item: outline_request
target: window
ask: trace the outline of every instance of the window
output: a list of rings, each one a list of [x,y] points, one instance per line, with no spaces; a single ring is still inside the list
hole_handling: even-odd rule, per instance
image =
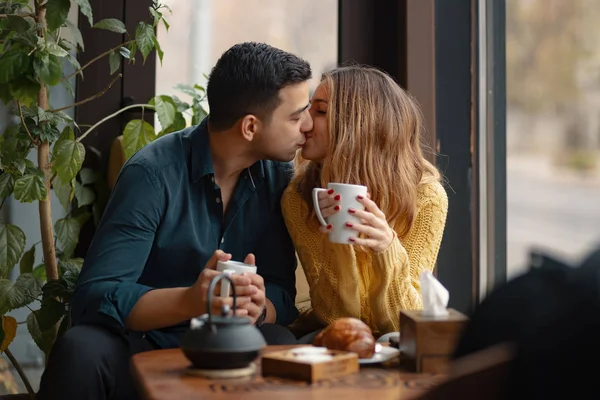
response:
[[[509,277],[524,272],[529,250],[535,247],[572,263],[577,262],[600,242],[600,122],[600,55],[598,19],[600,15],[600,3],[590,0],[506,0],[507,119],[507,270]]]
[[[315,88],[319,82],[321,73],[334,67],[337,62],[337,30],[338,0],[281,1],[277,0],[169,0],[164,1],[172,10],[172,14],[165,16],[171,26],[168,32],[160,25],[157,35],[164,53],[163,65],[157,65],[156,82],[156,94],[176,95],[186,101],[191,100],[173,87],[178,84],[198,84],[205,87],[206,81],[205,74],[209,74],[212,67],[222,53],[234,44],[247,41],[264,42],[295,54],[307,60],[312,66],[314,78],[311,83],[311,89]]]

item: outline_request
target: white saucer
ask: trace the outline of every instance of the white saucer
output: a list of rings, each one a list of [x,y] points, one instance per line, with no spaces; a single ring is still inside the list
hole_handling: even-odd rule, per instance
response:
[[[399,350],[393,347],[386,346],[382,346],[378,345],[376,348],[376,353],[371,358],[365,359],[359,359],[359,364],[363,365],[368,364],[372,364],[381,363],[389,360],[396,357],[400,354]]]

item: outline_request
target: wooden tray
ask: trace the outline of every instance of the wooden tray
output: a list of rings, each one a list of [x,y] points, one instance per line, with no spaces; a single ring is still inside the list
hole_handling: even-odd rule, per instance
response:
[[[325,350],[324,354],[332,357],[327,360],[313,360],[305,359],[297,355],[299,347],[294,349],[272,352],[265,355],[261,358],[261,368],[263,377],[272,376],[309,382],[310,383],[355,373],[359,370],[358,356],[356,353],[333,350]],[[313,346],[303,346],[309,348]]]

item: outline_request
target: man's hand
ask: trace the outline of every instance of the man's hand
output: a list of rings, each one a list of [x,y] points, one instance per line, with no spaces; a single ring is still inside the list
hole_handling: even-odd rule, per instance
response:
[[[244,273],[240,276],[248,277],[251,281],[251,287],[255,287],[256,292],[250,295],[251,301],[242,305],[238,302],[237,309],[245,310],[253,325],[261,315],[266,304],[266,299],[264,281],[260,275],[252,273]],[[250,265],[255,265],[255,256],[252,254],[248,254],[243,262]]]
[[[227,261],[231,258],[231,254],[227,254],[220,250],[217,250],[206,264],[204,269],[200,274],[195,284],[187,290],[188,304],[192,311],[193,315],[202,315],[209,312],[207,305],[208,291],[211,281],[222,273],[216,270],[217,261]],[[235,286],[236,294],[236,306],[235,315],[240,316],[248,316],[248,310],[244,307],[252,303],[252,296],[256,296],[258,289],[252,283],[251,277],[245,275],[232,275],[231,278]],[[221,297],[214,294],[220,292],[220,285],[217,284],[211,298],[212,302],[212,309],[210,313],[220,315],[222,308],[225,304],[233,308],[233,297]],[[264,296],[264,287],[263,289],[263,298]]]

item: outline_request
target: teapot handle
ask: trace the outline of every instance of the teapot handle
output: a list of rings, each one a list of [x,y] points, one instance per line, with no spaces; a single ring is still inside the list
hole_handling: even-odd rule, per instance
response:
[[[212,280],[209,286],[207,300],[207,305],[208,323],[211,324],[212,306],[212,296],[217,283],[222,279],[226,279],[229,281],[233,296],[233,310],[237,309],[236,308],[236,292],[234,283],[230,276],[224,273],[222,273],[216,277]]]

